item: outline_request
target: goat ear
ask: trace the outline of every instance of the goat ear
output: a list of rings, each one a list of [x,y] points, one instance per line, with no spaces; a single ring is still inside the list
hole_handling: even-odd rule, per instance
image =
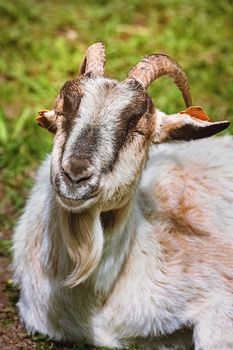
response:
[[[50,110],[43,110],[38,112],[39,115],[37,116],[36,121],[38,124],[40,126],[46,129],[52,133],[55,134],[57,129],[56,122],[56,117],[55,112],[54,110],[48,111]]]
[[[86,70],[87,62],[87,58],[85,57],[81,65],[79,72],[79,76],[84,75]]]
[[[211,122],[209,118],[205,112],[202,108],[198,106],[199,107],[190,107],[186,110],[180,113],[172,115],[167,115],[157,110],[156,121],[157,119],[153,142],[157,144],[165,142],[180,141],[186,141],[204,138],[209,137],[223,130],[229,126],[230,122],[226,121],[216,122]]]

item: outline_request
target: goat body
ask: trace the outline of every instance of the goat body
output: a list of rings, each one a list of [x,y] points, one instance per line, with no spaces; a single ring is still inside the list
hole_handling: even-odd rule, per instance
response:
[[[133,147],[122,146],[118,159],[105,178],[100,199],[86,204],[86,200],[69,198],[69,190],[65,200],[55,188],[58,182],[59,191],[69,187],[60,174],[61,185],[54,174],[56,166],[54,159],[60,157],[59,149],[55,147],[52,155],[42,164],[24,213],[19,221],[14,237],[14,261],[15,279],[21,290],[19,304],[20,314],[29,332],[41,332],[54,339],[74,342],[83,340],[96,346],[116,347],[120,348],[136,344],[155,349],[192,349],[193,344],[196,350],[233,350],[233,216],[231,207],[233,200],[233,141],[231,137],[215,138],[182,144],[152,146],[144,141],[144,136],[139,133]],[[72,162],[62,164],[78,198],[91,186],[91,195],[96,189],[95,175],[90,174],[90,167],[77,176],[77,167],[85,162],[72,158]],[[62,159],[71,159],[69,154],[75,134],[69,131],[69,138],[63,149]],[[157,127],[159,120],[168,118],[161,112],[154,109]],[[115,107],[114,100],[111,104],[112,111],[125,102],[121,99]],[[80,103],[79,110],[80,115],[89,114]],[[91,88],[93,98],[97,84],[96,80]],[[64,133],[57,131],[60,144]],[[85,98],[89,98],[86,85],[84,85]],[[80,176],[82,176],[82,194],[80,188]],[[75,183],[70,180],[71,176],[76,176]],[[110,82],[105,79],[104,84],[109,87]],[[98,145],[103,155],[105,149]],[[77,201],[82,205],[76,210]],[[52,182],[50,168],[52,163]]]

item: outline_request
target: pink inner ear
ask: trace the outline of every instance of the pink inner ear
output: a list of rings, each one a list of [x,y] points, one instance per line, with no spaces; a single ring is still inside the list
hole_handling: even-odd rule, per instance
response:
[[[211,121],[210,119],[202,107],[198,106],[192,106],[190,107],[184,111],[183,111],[178,114],[187,114],[194,118],[205,121]]]

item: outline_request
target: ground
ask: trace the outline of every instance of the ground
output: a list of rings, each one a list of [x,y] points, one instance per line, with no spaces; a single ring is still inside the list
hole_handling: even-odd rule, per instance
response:
[[[173,56],[187,72],[195,105],[202,105],[214,120],[233,120],[232,96],[233,92],[233,47],[232,43],[233,35],[232,19],[233,15],[233,5],[231,0],[193,0],[192,2],[184,0],[117,0],[113,1],[103,0],[40,0],[1,0],[0,5],[0,18],[1,24],[0,47],[1,51],[0,64],[0,284],[0,349],[72,349],[68,346],[55,344],[41,338],[40,334],[33,338],[27,336],[19,322],[15,304],[19,293],[12,283],[12,274],[10,269],[11,255],[10,249],[13,230],[16,221],[23,209],[25,202],[33,183],[33,178],[39,163],[52,148],[52,137],[34,123],[38,110],[51,108],[59,89],[65,81],[76,76],[85,51],[89,45],[99,40],[105,43],[107,52],[106,75],[113,78],[124,79],[132,66],[145,54],[163,52]],[[168,113],[178,112],[184,109],[182,99],[177,89],[169,79],[165,78],[151,85],[150,92],[157,106]],[[233,125],[224,132],[233,133]],[[84,347],[82,343],[72,348]]]

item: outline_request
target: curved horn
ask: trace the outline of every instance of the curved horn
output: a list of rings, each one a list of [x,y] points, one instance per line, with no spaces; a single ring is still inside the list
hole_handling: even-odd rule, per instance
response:
[[[128,75],[128,79],[134,79],[142,85],[146,89],[151,82],[164,75],[167,75],[171,77],[182,93],[185,103],[187,107],[191,106],[192,104],[191,96],[187,77],[182,68],[178,65],[176,61],[170,57],[164,54],[153,54],[143,58],[136,66],[132,68]]]
[[[103,44],[104,43],[99,42],[92,45],[88,48],[83,62],[80,69],[80,75],[83,75],[88,73],[92,73],[97,76],[102,76],[104,75],[105,57],[105,48]]]

